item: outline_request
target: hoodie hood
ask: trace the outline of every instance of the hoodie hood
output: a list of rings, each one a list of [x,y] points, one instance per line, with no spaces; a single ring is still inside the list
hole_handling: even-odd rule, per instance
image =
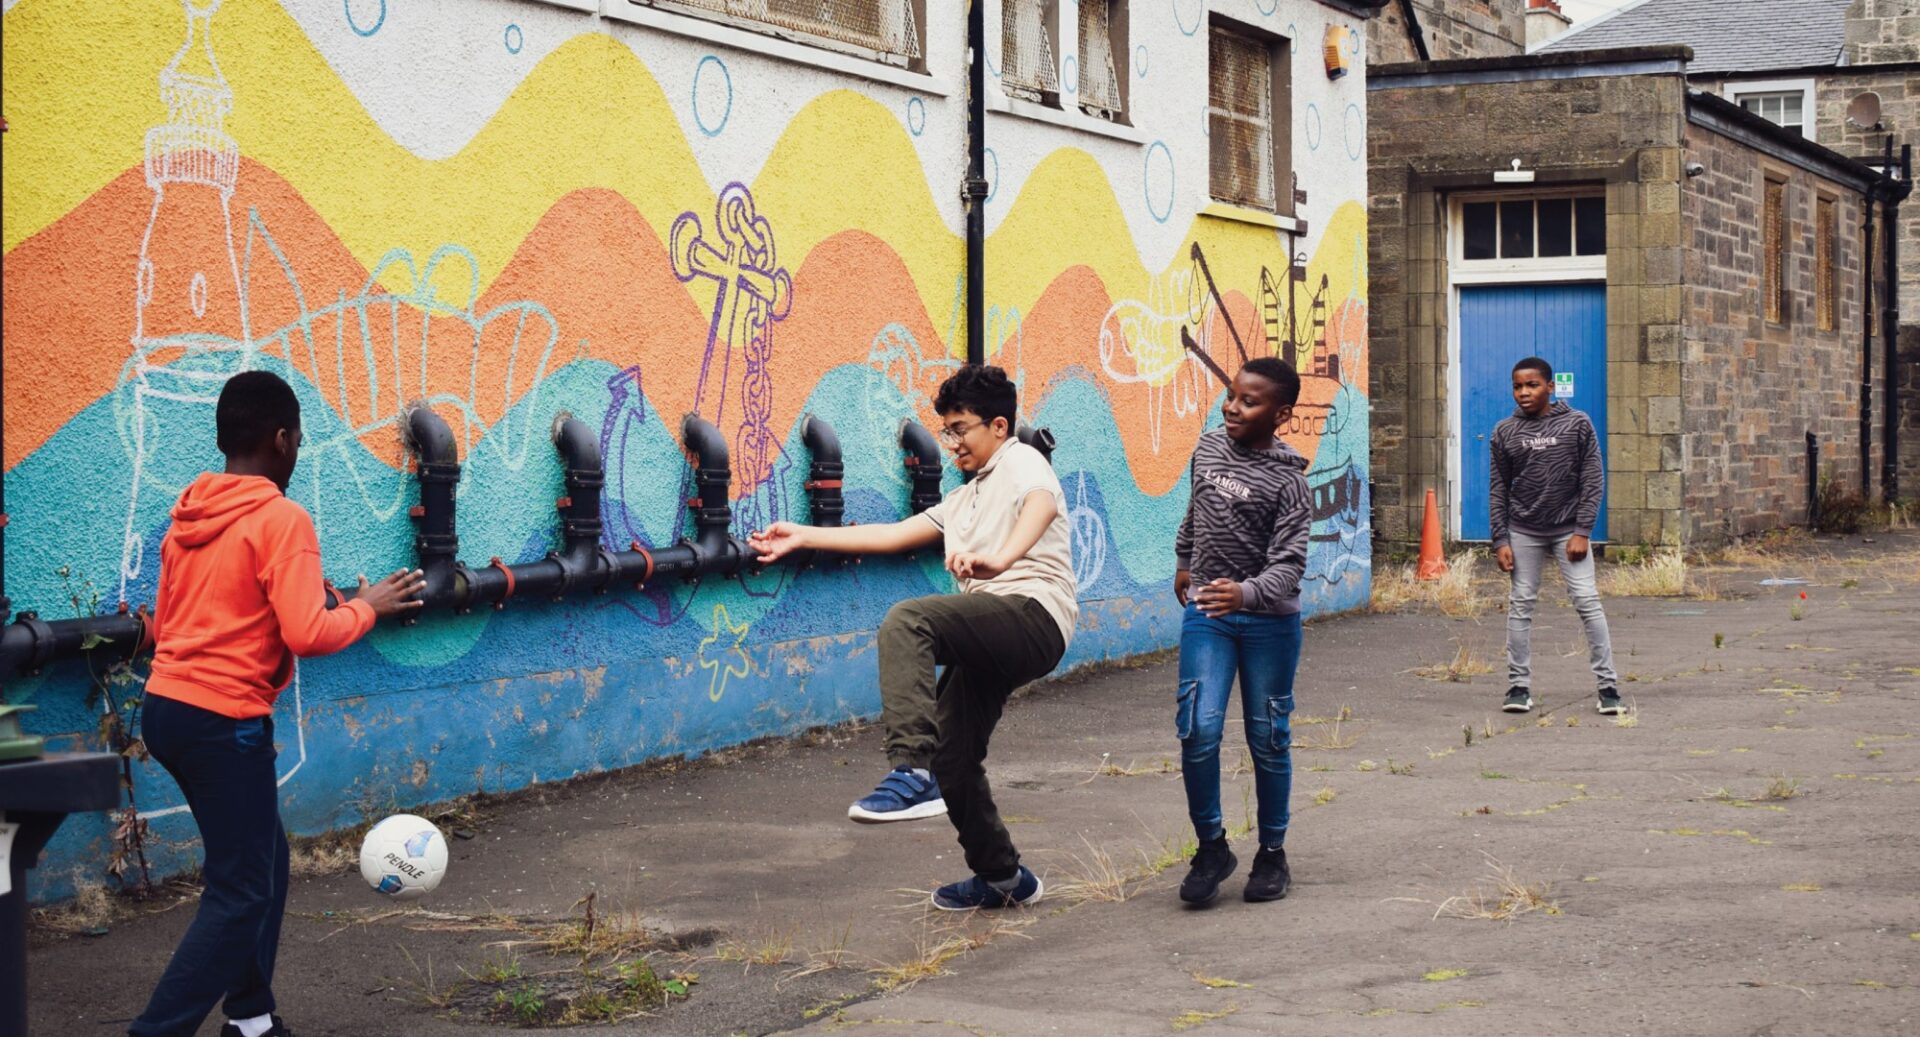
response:
[[[1571,407],[1563,401],[1554,400],[1544,412],[1537,416],[1527,414],[1524,410],[1516,406],[1512,417],[1525,421],[1535,421],[1566,414],[1571,411]]]
[[[282,492],[266,477],[207,472],[203,474],[186,489],[172,510],[172,538],[180,547],[193,548],[206,544],[228,529],[233,523],[283,497]]]

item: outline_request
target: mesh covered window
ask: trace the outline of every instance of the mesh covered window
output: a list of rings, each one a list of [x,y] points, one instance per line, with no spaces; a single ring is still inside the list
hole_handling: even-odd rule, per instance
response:
[[[1115,65],[1114,22],[1125,17],[1124,0],[1082,0],[1078,7],[1080,48],[1078,89],[1081,107],[1089,113],[1112,119],[1122,118],[1124,105]]]
[[[1210,86],[1209,128],[1211,195],[1220,201],[1272,211],[1276,209],[1275,192],[1272,99],[1272,55],[1269,43],[1216,25],[1211,29],[1209,74]]]
[[[1044,0],[1002,0],[1002,40],[1001,85],[1006,94],[1044,103],[1060,93],[1056,62],[1044,10]]]
[[[1817,319],[1819,329],[1831,331],[1837,329],[1836,272],[1836,205],[1833,199],[1823,198],[1818,201],[1816,244]]]
[[[1783,181],[1767,180],[1765,186],[1763,224],[1765,249],[1762,291],[1766,320],[1775,323],[1784,323],[1785,311],[1785,251],[1786,223],[1785,204],[1786,186]]]
[[[751,23],[805,40],[834,42],[867,51],[896,64],[909,65],[922,55],[920,36],[912,0],[629,0],[664,9],[693,12]]]

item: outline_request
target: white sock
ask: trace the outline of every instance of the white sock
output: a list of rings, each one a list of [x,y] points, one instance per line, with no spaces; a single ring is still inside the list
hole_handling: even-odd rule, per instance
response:
[[[243,1037],[260,1037],[272,1029],[273,1023],[271,1014],[264,1014],[252,1018],[241,1020],[229,1020],[240,1032]]]
[[[914,767],[911,771],[916,777],[924,781],[931,781],[931,776],[930,771],[925,768]]]

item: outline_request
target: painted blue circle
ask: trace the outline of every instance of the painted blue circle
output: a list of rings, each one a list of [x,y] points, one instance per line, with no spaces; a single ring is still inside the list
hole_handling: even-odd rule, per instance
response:
[[[1316,103],[1310,102],[1306,108],[1304,116],[1304,136],[1310,151],[1316,151],[1320,145],[1323,137],[1323,131],[1322,118]]]
[[[1176,23],[1184,35],[1191,36],[1195,35],[1205,19],[1206,7],[1204,0],[1170,0]],[[1188,24],[1188,18],[1182,14],[1183,5],[1191,7],[1191,25]]]
[[[988,183],[989,190],[985,201],[991,203],[997,195],[999,183],[999,170],[996,152],[991,148],[985,148],[983,158],[990,168],[982,169]]]
[[[1175,194],[1175,169],[1169,148],[1161,141],[1155,141],[1146,151],[1143,166],[1143,188],[1145,201],[1150,213],[1157,222],[1164,223],[1170,218],[1173,209]],[[1164,204],[1156,204],[1155,193],[1155,181],[1159,174],[1164,176]],[[1161,160],[1156,162],[1155,155],[1161,156]]]
[[[706,55],[697,65],[692,88],[693,115],[703,135],[714,138],[723,131],[730,117],[733,95],[730,74],[724,62],[715,55]],[[712,111],[716,106],[720,109],[716,119]]]
[[[1357,103],[1350,103],[1346,109],[1343,128],[1346,150],[1350,159],[1359,160],[1365,152],[1364,118]]]
[[[1256,0],[1256,5],[1263,16],[1272,16],[1277,11],[1278,5],[1278,0]]]
[[[1134,64],[1137,75],[1141,78],[1146,78],[1148,66],[1148,50],[1144,43],[1136,47],[1134,58]]]
[[[1290,22],[1286,28],[1285,35],[1289,40],[1298,40],[1298,32],[1297,23]]]
[[[511,23],[506,26],[503,34],[505,48],[511,55],[520,53],[524,45],[524,33],[520,26]]]
[[[378,0],[379,6],[379,14],[370,27],[362,28],[354,16],[353,7],[353,0],[343,0],[343,9],[346,20],[350,28],[358,35],[362,37],[370,37],[379,31],[382,26],[387,15],[387,9],[386,0]]]
[[[1360,53],[1361,45],[1361,33],[1357,31],[1349,33],[1349,39],[1348,48],[1350,55],[1356,56]]]
[[[910,132],[915,136],[921,135],[925,128],[926,112],[924,100],[918,96],[910,97],[907,103],[907,122]]]
[[[1211,120],[1213,112],[1210,104],[1203,104],[1201,112],[1201,119],[1203,132],[1203,136],[1210,138],[1211,130]]]
[[[1077,55],[1069,54],[1064,61],[1062,71],[1062,84],[1066,94],[1077,94],[1078,88],[1078,80]]]

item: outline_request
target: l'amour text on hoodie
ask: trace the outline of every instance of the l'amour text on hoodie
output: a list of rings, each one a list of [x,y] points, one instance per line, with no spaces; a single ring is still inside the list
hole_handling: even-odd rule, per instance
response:
[[[1188,510],[1176,538],[1177,567],[1190,572],[1195,589],[1219,578],[1239,583],[1245,612],[1284,615],[1300,612],[1300,585],[1306,564],[1311,522],[1311,497],[1306,478],[1307,459],[1280,440],[1257,452],[1235,442],[1223,429],[1215,428],[1200,436],[1190,465],[1191,495]]]

